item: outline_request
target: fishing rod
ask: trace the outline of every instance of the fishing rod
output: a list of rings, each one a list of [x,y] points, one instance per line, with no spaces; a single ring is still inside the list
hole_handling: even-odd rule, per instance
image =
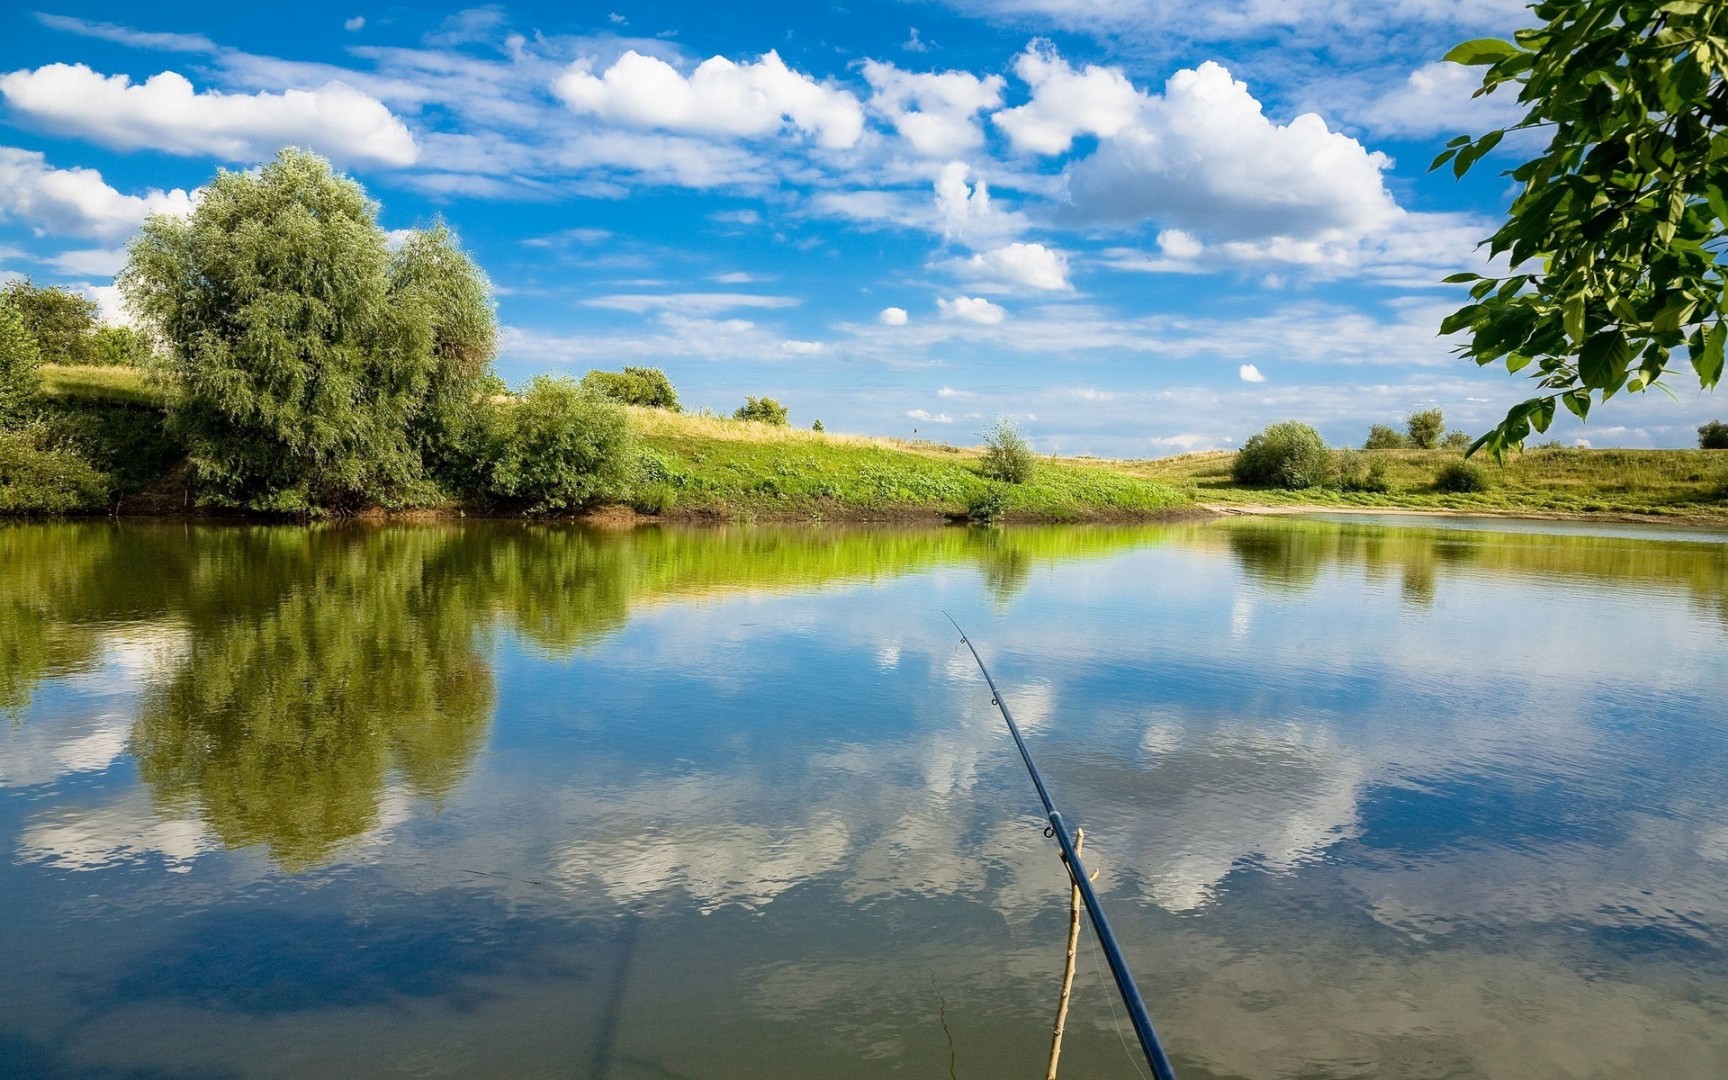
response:
[[[1175,1074],[1153,1027],[1142,997],[1105,915],[1075,845],[1053,801],[1018,727],[975,646],[953,617],[944,612],[971,652],[992,694],[992,703],[997,706],[1013,738],[1046,812],[1049,825],[1045,833],[1057,840],[1074,885],[1081,896],[1147,1061],[1156,1080],[1176,1080]]]

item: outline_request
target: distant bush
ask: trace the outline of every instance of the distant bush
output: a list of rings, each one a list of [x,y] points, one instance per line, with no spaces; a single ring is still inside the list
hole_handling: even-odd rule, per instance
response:
[[[1442,466],[1435,475],[1434,486],[1435,490],[1448,493],[1475,493],[1488,491],[1493,485],[1492,477],[1486,468],[1477,462],[1466,460],[1457,460]]]
[[[486,474],[486,494],[536,512],[578,508],[625,494],[635,469],[634,436],[627,416],[619,406],[565,378],[539,375],[513,404],[498,405],[491,421]]]
[[[1434,449],[1438,444],[1445,426],[1442,410],[1435,408],[1412,413],[1407,422],[1407,432],[1410,444],[1419,449]]]
[[[1728,449],[1728,425],[1719,420],[1712,420],[1698,428],[1699,446],[1703,449]]]
[[[811,431],[820,433],[825,431],[825,427],[820,419],[813,420]]]
[[[759,422],[773,425],[784,426],[788,423],[787,408],[771,397],[752,397],[746,398],[746,403],[734,411],[733,418],[737,420]]]
[[[1036,467],[1036,457],[1014,423],[1006,418],[998,418],[992,429],[982,434],[986,448],[980,462],[980,472],[987,478],[1007,483],[1022,484],[1030,482]]]
[[[621,372],[591,370],[581,379],[581,386],[610,400],[623,404],[664,409],[673,412],[681,411],[675,389],[663,371],[656,368],[625,366]]]
[[[1373,424],[1363,448],[1367,450],[1386,449],[1401,449],[1408,446],[1409,442],[1406,436],[1389,425],[1381,424]]]
[[[98,305],[86,297],[57,286],[37,286],[27,278],[16,278],[0,289],[0,303],[16,312],[35,342],[43,363],[66,364],[88,364],[93,362],[91,353],[97,326]]]
[[[32,424],[0,430],[0,513],[65,513],[103,509],[109,492],[109,479],[74,450],[52,445],[43,426]]]
[[[1248,440],[1237,454],[1232,465],[1232,477],[1237,483],[1295,490],[1325,485],[1332,477],[1333,463],[1332,453],[1316,430],[1308,424],[1292,420],[1271,425]]]
[[[90,359],[91,363],[100,366],[131,367],[142,368],[147,366],[154,354],[148,337],[130,327],[104,326],[97,330],[93,337]]]
[[[1391,490],[1387,463],[1382,457],[1370,459],[1360,452],[1342,449],[1336,453],[1333,465],[1339,489],[1348,492],[1387,493]]]
[[[1468,448],[1473,440],[1466,431],[1455,429],[1446,434],[1439,444],[1442,449],[1464,450]]]

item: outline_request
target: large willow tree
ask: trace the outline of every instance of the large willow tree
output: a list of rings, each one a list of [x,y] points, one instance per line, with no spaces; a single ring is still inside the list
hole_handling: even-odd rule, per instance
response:
[[[443,226],[411,235],[393,256],[363,188],[314,154],[287,148],[256,172],[220,171],[189,218],[152,216],[131,245],[129,263],[118,279],[130,307],[166,345],[162,365],[174,390],[170,419],[188,446],[194,484],[208,503],[292,513],[400,504],[431,496],[430,479],[465,409],[479,396],[495,348],[496,326],[489,284]]]

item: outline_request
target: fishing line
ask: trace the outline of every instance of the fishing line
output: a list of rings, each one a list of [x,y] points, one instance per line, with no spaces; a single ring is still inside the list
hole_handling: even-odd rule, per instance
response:
[[[992,703],[998,708],[1016,745],[1045,810],[1049,825],[1045,832],[1056,839],[1073,884],[1080,893],[1096,935],[1153,1076],[1157,1080],[1176,1080],[1174,1071],[1150,1021],[1144,1002],[1090,880],[1075,844],[1055,805],[1017,725],[976,648],[954,618],[944,611],[971,653],[992,694]]]
[[[1145,1075],[1127,1042],[1120,1015],[1117,1010],[1115,1001],[1106,993],[1107,1004],[1112,1016],[1113,1024],[1126,1058],[1141,1080],[1146,1080]],[[1099,964],[1099,948],[1095,939],[1088,937],[1089,953],[1095,976],[1104,985],[1104,976]]]

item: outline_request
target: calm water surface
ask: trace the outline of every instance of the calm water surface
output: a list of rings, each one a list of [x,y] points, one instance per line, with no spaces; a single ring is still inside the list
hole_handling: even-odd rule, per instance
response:
[[[947,1077],[975,1080],[1041,1076],[1062,961],[1068,890],[1028,781],[944,608],[979,642],[1068,818],[1085,826],[1102,893],[1183,1078],[1728,1077],[1728,547],[1720,534],[1394,522],[1239,519],[1166,527],[908,531],[745,529],[608,533],[549,527],[235,528],[85,524],[0,527],[0,1077],[555,1077],[631,1079]],[[1062,1071],[1073,1077],[1135,1077],[1096,947],[1084,946]]]

